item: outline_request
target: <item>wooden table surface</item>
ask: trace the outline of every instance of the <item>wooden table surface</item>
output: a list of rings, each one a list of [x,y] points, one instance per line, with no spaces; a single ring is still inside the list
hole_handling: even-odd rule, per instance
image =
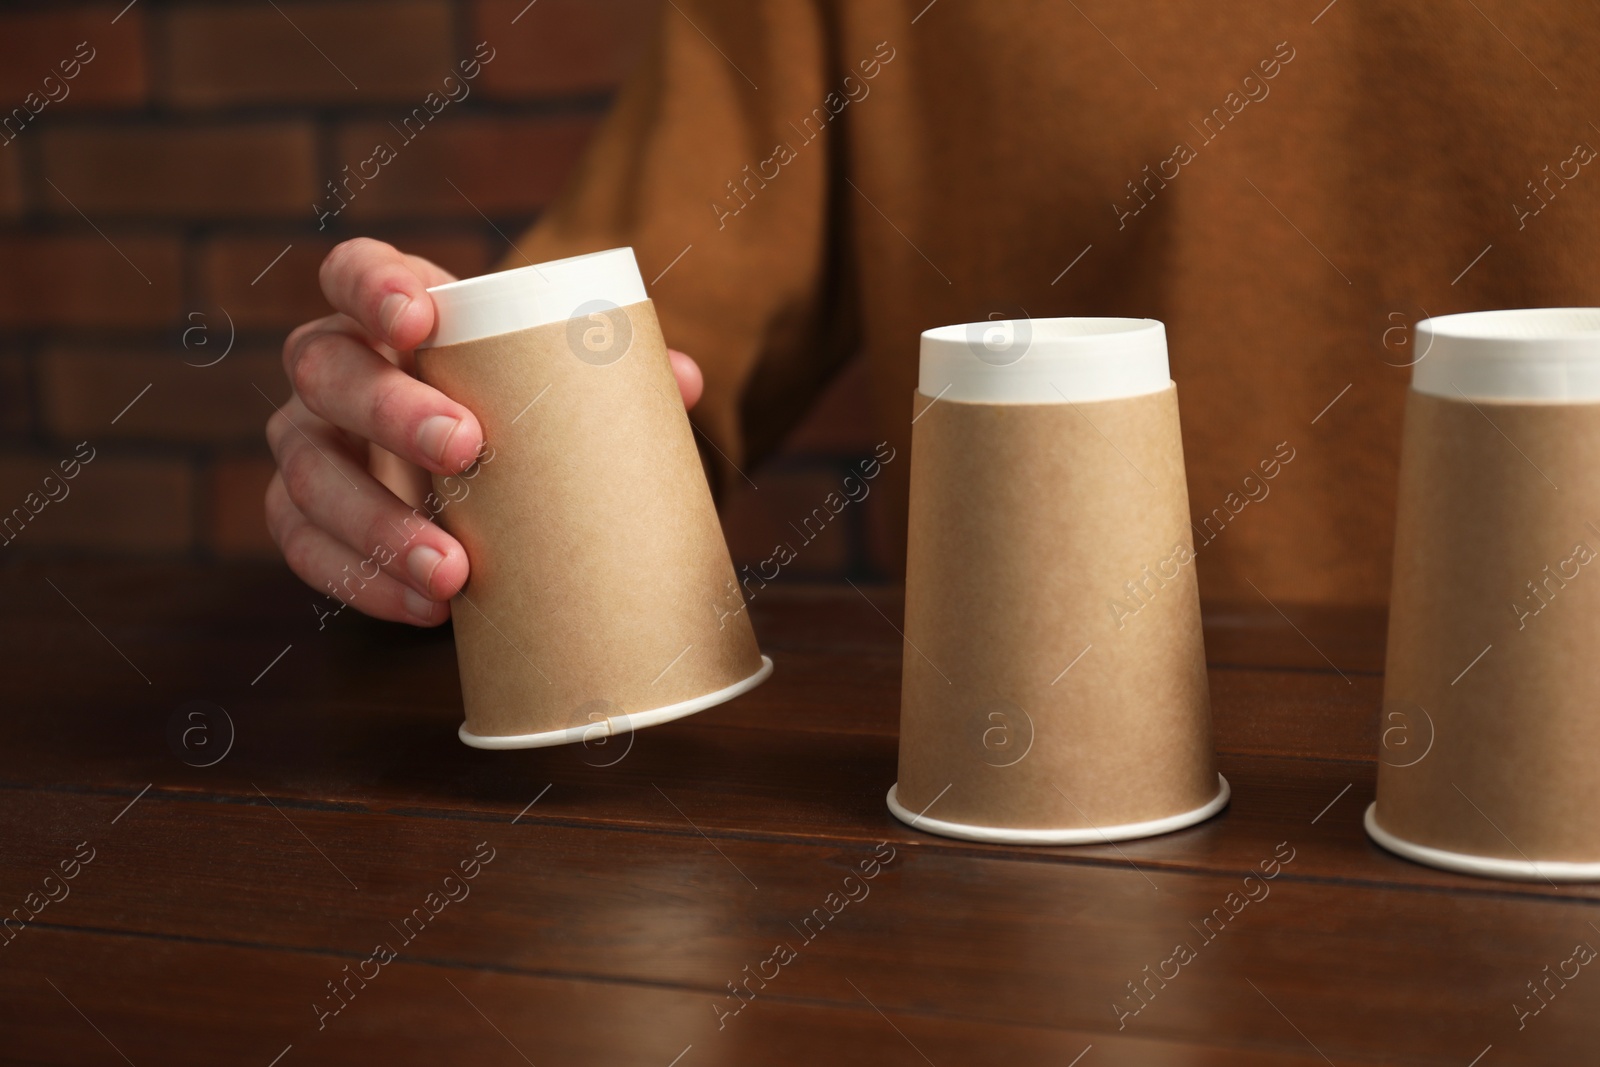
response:
[[[59,564],[0,571],[8,672],[0,751],[0,909],[17,915],[0,936],[0,1062],[34,1064],[456,1064],[491,1065],[954,1064],[1583,1064],[1600,1062],[1600,972],[1530,991],[1585,942],[1600,947],[1600,888],[1502,883],[1432,871],[1384,853],[1365,839],[1359,819],[1374,791],[1384,620],[1369,611],[1288,611],[1294,626],[1264,603],[1207,612],[1207,649],[1221,767],[1235,791],[1226,812],[1195,829],[1118,846],[1027,848],[966,843],[918,833],[889,816],[882,795],[894,779],[901,640],[879,611],[899,616],[893,590],[770,589],[752,605],[757,630],[777,669],[769,683],[734,703],[603,746],[484,753],[459,744],[460,703],[449,633],[419,634],[345,614],[318,621],[317,598],[279,570]],[[1273,855],[1292,860],[1208,941],[1200,924]],[[1130,993],[1182,943],[1194,948],[1174,979]],[[845,883],[877,856],[876,878]]]

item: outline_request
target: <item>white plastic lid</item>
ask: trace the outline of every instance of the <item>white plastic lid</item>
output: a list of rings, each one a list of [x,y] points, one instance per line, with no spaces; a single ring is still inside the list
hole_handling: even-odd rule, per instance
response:
[[[926,397],[971,402],[1036,404],[1105,400],[1160,392],[1170,385],[1165,329],[1159,320],[1136,318],[1076,317],[1040,319],[999,319],[936,328],[922,333],[918,391]]]
[[[1456,399],[1522,401],[1600,401],[1600,308],[1535,308],[1464,313],[1426,319],[1418,323],[1412,386],[1418,392]]]
[[[631,247],[623,247],[484,275],[429,288],[438,315],[433,333],[419,348],[439,347],[510,333],[641,302],[648,296]]]

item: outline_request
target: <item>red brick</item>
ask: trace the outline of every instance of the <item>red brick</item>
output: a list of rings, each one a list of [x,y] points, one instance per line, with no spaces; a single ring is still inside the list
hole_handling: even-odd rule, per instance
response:
[[[181,247],[176,239],[132,235],[108,229],[109,240],[89,231],[87,236],[0,235],[0,327],[84,327],[97,328],[169,326],[181,320]]]
[[[437,88],[455,64],[451,7],[441,0],[364,3],[291,3],[239,5],[187,5],[174,8],[164,21],[163,43],[167,64],[161,83],[161,96],[179,105],[200,107],[275,102],[326,102],[345,105],[378,100],[418,98]]]
[[[54,84],[64,84],[68,94],[57,102],[49,102],[32,121],[44,122],[52,112],[87,106],[100,107],[141,104],[148,92],[144,12],[139,6],[127,11],[112,24],[124,4],[75,6],[56,4],[50,8],[0,14],[0,106],[7,114],[30,93],[44,95],[46,75],[56,78],[49,91],[61,96]],[[86,41],[93,50],[92,59],[71,80],[62,80],[62,61],[73,61],[78,44]]]
[[[286,237],[221,237],[207,243],[201,251],[202,274],[209,305],[224,308],[240,329],[286,329],[330,312],[319,286],[318,267],[337,240],[295,238],[289,251],[264,274],[260,273],[292,242]],[[490,249],[475,232],[470,236],[386,237],[404,251],[429,259],[462,278],[483,272],[489,267]]]
[[[314,137],[309,123],[273,122],[171,128],[159,125],[46,131],[43,137],[44,172],[61,190],[44,197],[44,207],[57,214],[77,216],[62,194],[92,219],[121,215],[203,218],[225,215],[309,217],[316,186]]]
[[[205,518],[206,546],[222,558],[274,558],[279,553],[265,525],[263,501],[265,490],[275,468],[271,461],[263,457],[227,457],[216,462],[207,474],[208,499]]]
[[[852,513],[861,505],[850,503],[825,523],[814,518],[809,527],[803,522],[816,509],[830,513],[824,502],[830,493],[840,492],[841,476],[831,469],[763,472],[756,478],[757,490],[741,480],[728,494],[721,509],[724,529],[736,568],[772,559],[776,545],[787,545],[796,557],[780,569],[783,577],[839,577],[846,572],[853,555],[852,527],[858,517]],[[777,560],[764,568],[769,575]]]
[[[23,213],[25,204],[21,175],[21,153],[23,149],[17,146],[0,147],[0,216],[16,217]]]
[[[485,92],[503,98],[552,95],[612,89],[625,76],[642,52],[654,28],[661,0],[540,0],[530,7],[526,0],[481,0],[473,6],[473,42],[488,40],[498,53],[481,75]]]
[[[204,348],[131,351],[78,346],[49,348],[39,358],[41,413],[47,432],[57,439],[107,439],[122,438],[181,443],[263,443],[265,422],[287,389],[278,352],[235,349],[217,364],[202,366],[223,354],[227,341],[225,325],[217,321],[213,337]]]
[[[193,477],[188,463],[180,460],[112,456],[103,441],[89,440],[95,456],[66,485],[66,497],[46,504],[28,523],[12,525],[13,539],[0,552],[25,553],[61,549],[121,554],[171,554],[186,551],[191,546],[194,511]],[[74,457],[76,443],[59,445],[54,452],[0,455],[0,519],[14,514],[13,509],[26,507],[29,492],[45,496],[43,478],[53,474],[60,482],[59,462]]]
[[[344,129],[339,137],[338,160],[353,175],[379,144],[389,144],[397,156],[363,188],[352,180],[344,220],[422,214],[477,219],[479,210],[494,219],[530,213],[547,203],[559,190],[594,129],[593,119],[502,119],[453,118],[447,109],[408,142],[388,124],[359,124]],[[336,207],[331,195],[324,203]]]
[[[0,352],[0,433],[8,437],[20,437],[30,433],[34,425],[32,392],[27,361],[21,354],[12,352]]]

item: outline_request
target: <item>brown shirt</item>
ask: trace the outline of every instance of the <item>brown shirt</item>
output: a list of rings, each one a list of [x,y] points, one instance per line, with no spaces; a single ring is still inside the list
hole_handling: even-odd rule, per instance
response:
[[[566,194],[521,248],[536,259],[633,244],[671,343],[701,361],[708,389],[694,417],[730,461],[746,468],[770,452],[847,358],[865,357],[882,435],[907,448],[920,330],[1001,315],[1145,315],[1165,321],[1180,400],[1202,594],[1212,598],[1296,601],[1370,604],[1388,599],[1399,429],[1410,363],[1409,324],[1422,315],[1501,307],[1599,303],[1600,174],[1587,164],[1600,140],[1599,7],[1575,3],[1370,2],[1113,4],[1105,0],[676,0]],[[903,529],[905,466],[892,464],[886,474]]]

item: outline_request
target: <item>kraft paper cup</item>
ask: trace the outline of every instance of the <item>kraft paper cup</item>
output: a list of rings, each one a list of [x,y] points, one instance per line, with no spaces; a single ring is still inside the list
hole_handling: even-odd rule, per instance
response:
[[[1169,379],[1164,326],[1148,319],[1081,318],[991,321],[924,332],[913,434],[899,776],[887,799],[892,814],[919,830],[972,840],[1029,844],[1089,844],[1165,833],[1201,822],[1226,805],[1230,789],[1214,767],[1207,682],[1175,386]]]
[[[485,454],[467,473],[434,480],[441,524],[464,544],[471,566],[469,582],[451,604],[466,717],[459,738],[473,747],[503,749],[588,742],[685,716],[738,696],[769,676],[772,664],[758,649],[655,315],[630,248],[621,248],[455,282],[430,289],[437,311],[437,330],[417,354],[420,377],[475,412],[487,436]]]
[[[1367,832],[1382,847],[1420,863],[1481,876],[1538,881],[1600,880],[1600,545],[1600,309],[1526,309],[1450,315],[1420,322],[1403,439],[1377,797],[1364,816]]]

